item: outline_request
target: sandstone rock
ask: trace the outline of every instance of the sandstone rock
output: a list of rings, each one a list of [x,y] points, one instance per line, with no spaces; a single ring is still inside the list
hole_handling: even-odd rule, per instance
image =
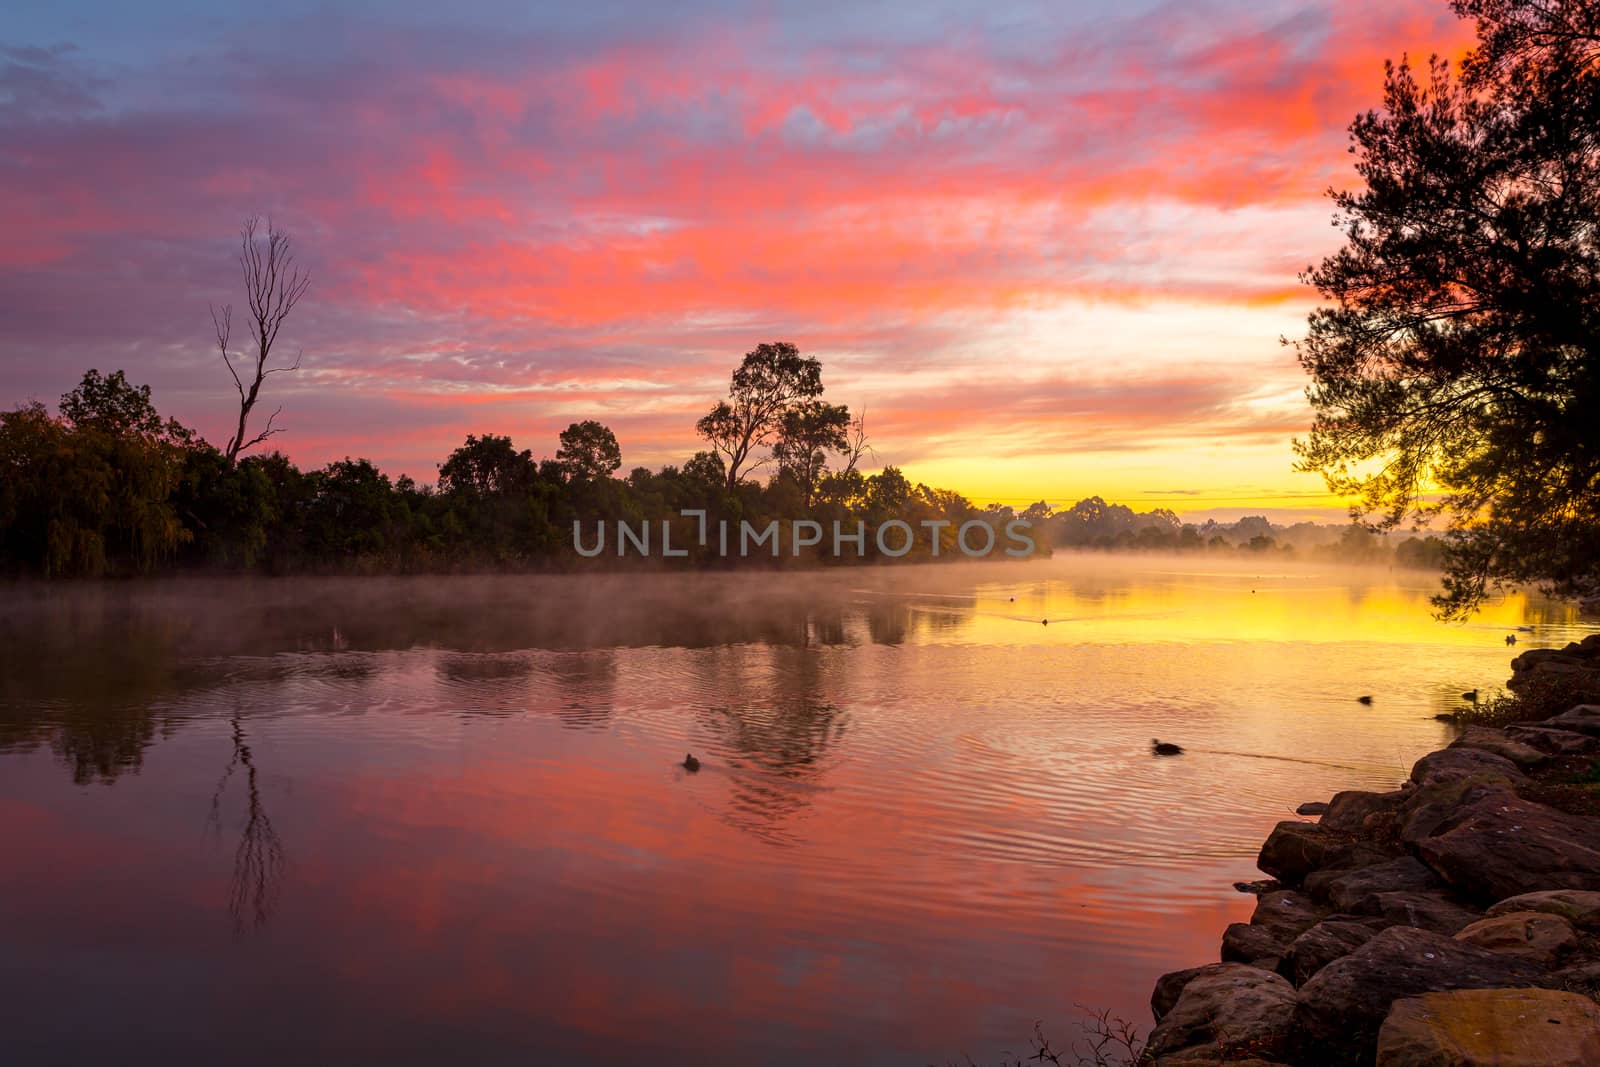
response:
[[[1458,892],[1488,904],[1522,893],[1548,889],[1600,890],[1600,820],[1567,814],[1516,796],[1489,796],[1467,807],[1414,844],[1419,857]]]
[[[1286,883],[1296,884],[1308,874],[1318,869],[1346,864],[1353,854],[1353,847],[1348,838],[1334,833],[1315,823],[1295,821],[1285,821],[1277,824],[1262,847],[1257,864],[1260,870]]]
[[[1220,954],[1222,961],[1254,964],[1269,957],[1281,957],[1293,935],[1288,932],[1248,923],[1232,923],[1225,929]]]
[[[1547,760],[1546,754],[1536,748],[1508,736],[1505,731],[1477,726],[1469,726],[1451,743],[1450,748],[1464,748],[1486,752],[1503,757],[1524,770],[1535,767]]]
[[[1559,915],[1529,911],[1508,913],[1472,923],[1455,934],[1457,940],[1496,952],[1521,958],[1548,968],[1577,944],[1578,938],[1572,924]]]
[[[1600,1005],[1574,993],[1542,989],[1480,989],[1429,993],[1396,1002],[1380,1030],[1377,1051],[1377,1067],[1582,1067],[1600,1063]]]
[[[1525,777],[1515,763],[1503,756],[1475,748],[1447,748],[1424,755],[1413,767],[1410,779],[1420,786],[1486,776],[1499,776],[1510,782],[1522,782]]]
[[[1544,721],[1541,725],[1548,727],[1576,732],[1595,737],[1600,737],[1600,705],[1592,704],[1579,704],[1562,713]]]
[[[1434,834],[1466,810],[1480,803],[1512,803],[1516,797],[1512,784],[1503,774],[1491,773],[1484,775],[1433,781],[1416,789],[1402,806],[1397,836],[1405,844],[1414,846],[1417,842]]]
[[[1380,912],[1375,899],[1379,893],[1402,892],[1417,892],[1442,888],[1443,883],[1433,871],[1412,856],[1403,856],[1373,866],[1343,871],[1320,871],[1306,879],[1305,885],[1307,892],[1327,902],[1337,911],[1373,914]]]
[[[1146,1047],[1147,1055],[1157,1058],[1185,1051],[1220,1056],[1245,1051],[1260,1056],[1279,1058],[1287,1051],[1296,1004],[1295,990],[1282,976],[1259,969],[1235,965],[1232,969],[1199,975],[1188,981],[1175,1003],[1151,1032]]]
[[[1319,910],[1307,893],[1291,890],[1278,890],[1259,895],[1250,923],[1288,933],[1291,937],[1315,924],[1320,916]]]
[[[1398,810],[1406,794],[1399,791],[1381,794],[1356,790],[1337,793],[1329,803],[1328,810],[1321,820],[1320,825],[1337,832],[1352,834],[1360,833],[1369,815],[1381,812]]]
[[[1551,755],[1579,755],[1590,754],[1600,751],[1600,736],[1538,724],[1514,724],[1505,728],[1507,736]]]
[[[1298,987],[1326,965],[1352,952],[1370,940],[1380,930],[1379,919],[1335,916],[1326,919],[1302,933],[1293,941],[1280,961],[1278,972]]]
[[[1390,925],[1402,925],[1445,935],[1452,935],[1481,917],[1479,913],[1465,908],[1447,892],[1436,890],[1410,892],[1404,891],[1375,894],[1369,901],[1374,913]]]
[[[1245,965],[1240,963],[1224,962],[1183,969],[1162,975],[1156,982],[1151,999],[1152,1014],[1156,1021],[1160,1021],[1172,1008],[1187,985],[1196,977],[1230,972]]]
[[[1519,987],[1546,984],[1541,969],[1527,962],[1456,941],[1440,934],[1402,927],[1392,927],[1381,932],[1353,952],[1323,967],[1302,986],[1294,1023],[1300,1042],[1300,1055],[1295,1062],[1339,1064],[1371,1063],[1380,1025],[1395,1000],[1427,992],[1454,989]]]
[[[1600,930],[1600,892],[1576,890],[1548,890],[1522,894],[1497,902],[1485,912],[1486,917],[1494,917],[1519,912],[1539,912],[1560,915],[1578,928],[1593,931]]]

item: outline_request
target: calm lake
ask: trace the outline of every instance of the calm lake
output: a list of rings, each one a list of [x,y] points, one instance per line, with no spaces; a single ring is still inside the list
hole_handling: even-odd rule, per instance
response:
[[[0,591],[0,1043],[17,1063],[192,1062],[928,1064],[1025,1050],[1035,1021],[1067,1045],[1084,1007],[1113,1010],[1148,1030],[1150,985],[1162,971],[1215,960],[1223,926],[1248,917],[1253,899],[1236,892],[1271,824],[1343,787],[1393,788],[1417,756],[1449,739],[1433,715],[1504,684],[1511,654],[1592,633],[1565,605],[1508,596],[1464,626],[1429,619],[1433,575],[1264,562],[1074,556],[1041,562],[862,568],[809,573],[401,580],[159,582]],[[1152,757],[1153,736],[1187,746],[1183,757]]]

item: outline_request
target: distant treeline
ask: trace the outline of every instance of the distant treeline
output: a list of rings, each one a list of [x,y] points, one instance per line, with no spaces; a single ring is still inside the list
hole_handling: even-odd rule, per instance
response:
[[[1310,551],[1369,561],[1387,552],[1379,538],[1364,531],[1303,524],[1285,530],[1257,517],[1229,525],[1185,525],[1168,509],[1139,513],[1092,497],[1058,513],[1042,501],[1020,511],[997,505],[979,507],[958,493],[912,483],[893,465],[865,475],[856,463],[867,449],[863,425],[812,397],[781,407],[769,426],[700,427],[714,448],[656,472],[639,466],[620,479],[621,453],[613,432],[595,421],[577,422],[561,433],[554,458],[537,459],[503,435],[471,435],[438,466],[436,484],[389,477],[366,459],[346,459],[304,472],[278,451],[229,461],[226,454],[154,408],[149,389],[91,369],[54,414],[37,402],[0,414],[0,571],[54,577],[202,570],[272,573],[393,573],[614,566],[615,553],[584,561],[573,550],[574,524],[672,524],[672,542],[687,549],[689,565],[720,561],[695,535],[700,521],[681,512],[704,511],[710,524],[812,521],[868,530],[862,560],[882,558],[872,534],[896,519],[919,531],[936,522],[943,558],[962,559],[954,546],[960,524],[981,520],[1001,534],[1015,518],[1030,522],[1041,554],[1051,545],[1111,550]],[[756,448],[772,449],[768,478],[729,477],[728,446],[748,474]],[[1436,561],[1438,542],[1433,538],[1401,544],[1396,559],[1426,565]],[[831,432],[807,437],[806,416],[820,406]],[[934,546],[924,534],[904,559],[930,559]],[[799,559],[833,562],[826,539]],[[711,415],[739,419],[738,407],[721,402]],[[781,560],[796,561],[786,542]]]

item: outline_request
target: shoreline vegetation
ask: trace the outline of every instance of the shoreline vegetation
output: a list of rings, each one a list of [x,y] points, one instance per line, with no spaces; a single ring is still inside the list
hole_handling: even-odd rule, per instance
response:
[[[91,369],[54,414],[36,402],[0,414],[0,575],[73,578],[168,574],[437,574],[503,571],[589,571],[643,566],[760,567],[968,559],[960,529],[976,521],[992,530],[996,559],[1049,555],[1053,549],[1307,559],[1437,570],[1444,565],[1445,544],[1439,537],[1387,535],[1359,524],[1273,523],[1259,514],[1231,522],[1186,523],[1166,507],[1143,512],[1094,496],[1059,509],[1042,500],[1022,509],[996,504],[981,506],[953,491],[912,483],[894,465],[866,475],[858,465],[868,446],[859,421],[853,443],[832,437],[798,470],[781,425],[772,431],[773,470],[766,482],[730,477],[718,451],[700,451],[681,466],[639,467],[620,478],[621,452],[612,431],[595,421],[576,423],[561,433],[555,458],[536,459],[506,436],[472,435],[439,464],[435,484],[386,475],[367,459],[346,459],[304,472],[279,451],[231,460],[189,428],[157,413],[148,388]],[[780,526],[779,538],[744,558],[723,553],[700,533],[725,523],[734,532]],[[614,532],[625,526],[681,548],[671,559],[641,554]],[[830,538],[805,545],[804,527],[862,535],[860,547],[835,554]],[[576,538],[591,548],[600,527],[614,531],[605,551],[585,554]],[[1011,531],[1014,523],[1025,524],[1031,551]],[[902,555],[880,550],[883,543],[910,545]]]

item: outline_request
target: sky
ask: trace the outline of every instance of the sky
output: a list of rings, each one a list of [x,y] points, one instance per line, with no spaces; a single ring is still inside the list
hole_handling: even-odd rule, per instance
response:
[[[553,455],[560,428],[593,417],[614,428],[628,468],[681,462],[698,448],[692,424],[722,393],[741,356],[762,341],[787,340],[822,360],[828,399],[864,411],[878,461],[982,502],[1067,504],[1088,495],[1198,518],[1247,514],[1336,518],[1344,512],[1315,475],[1293,472],[1292,438],[1310,426],[1304,375],[1281,338],[1298,336],[1316,296],[1296,275],[1340,244],[1326,190],[1356,184],[1345,128],[1379,99],[1384,58],[1461,55],[1472,35],[1441,0],[1153,0],[740,3],[281,2],[265,7],[163,0],[140,4],[12,1],[0,26],[0,406],[58,399],[92,366],[151,384],[158,407],[224,443],[238,402],[215,342],[208,305],[243,304],[236,254],[241,221],[261,214],[289,233],[313,284],[279,339],[303,369],[270,379],[261,414],[283,406],[273,444],[305,467],[355,455],[424,481],[468,433],[503,433],[538,455]]]

